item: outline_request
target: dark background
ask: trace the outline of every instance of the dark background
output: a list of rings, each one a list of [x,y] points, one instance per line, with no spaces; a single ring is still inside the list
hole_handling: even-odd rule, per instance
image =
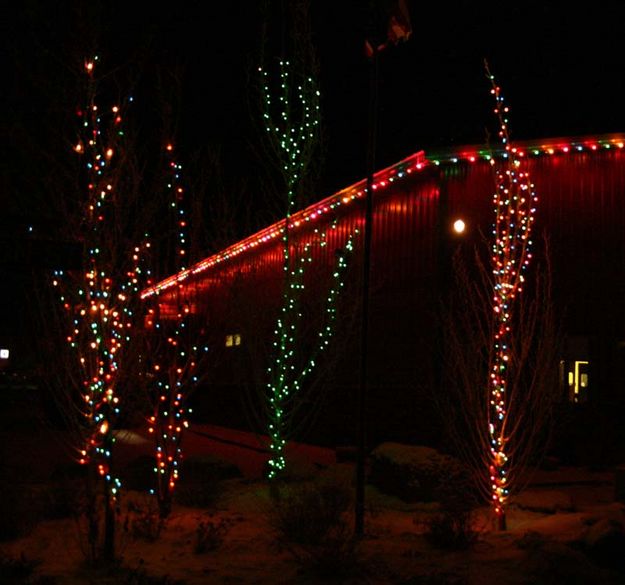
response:
[[[167,110],[182,162],[193,159],[201,169],[202,153],[219,151],[221,171],[226,190],[244,178],[246,202],[261,223],[271,219],[257,183],[263,164],[257,153],[261,138],[253,116],[258,101],[252,90],[260,50],[261,2],[253,0],[224,3],[192,0],[163,4],[140,2],[50,2],[27,0],[2,4],[0,42],[2,77],[0,96],[0,264],[2,295],[0,346],[7,338],[28,348],[31,329],[24,325],[36,299],[28,290],[32,270],[46,270],[52,243],[63,239],[63,229],[53,200],[72,177],[72,145],[76,136],[74,109],[80,100],[78,79],[84,57],[96,53],[121,96],[132,92],[136,102],[128,125],[135,125],[147,149],[157,149],[162,138],[162,111]],[[487,131],[494,131],[492,104],[482,63],[487,58],[511,107],[512,137],[532,138],[616,132],[624,129],[622,109],[625,65],[620,2],[594,2],[579,7],[569,2],[452,2],[424,3],[407,0],[414,31],[409,43],[386,50],[381,57],[379,85],[380,100],[377,166],[384,167],[420,149],[484,142]],[[321,198],[365,176],[369,67],[363,51],[368,19],[367,2],[312,0],[312,32],[319,59],[324,135],[324,160],[313,199]],[[279,30],[281,5],[273,2],[271,30]],[[239,236],[255,226],[242,221]]]

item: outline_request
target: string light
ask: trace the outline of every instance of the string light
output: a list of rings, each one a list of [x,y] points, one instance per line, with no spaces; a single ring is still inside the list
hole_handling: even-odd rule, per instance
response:
[[[464,147],[430,155],[421,151],[375,174],[374,179],[374,189],[377,194],[418,172],[434,167],[460,165],[505,160],[505,148],[489,151],[476,147]],[[186,269],[181,271],[142,291],[141,298],[146,299],[153,295],[159,294],[191,277],[221,265],[252,249],[261,247],[283,236],[286,222],[281,220]],[[625,136],[616,136],[535,142],[516,142],[514,154],[520,158],[547,156],[569,156],[581,153],[592,155],[611,149],[623,149],[625,145]],[[294,228],[296,220],[300,226],[323,219],[331,221],[339,217],[344,208],[359,200],[364,199],[366,186],[366,181],[362,180],[298,212],[292,214],[289,229]]]
[[[111,454],[115,439],[113,433],[114,423],[120,411],[117,383],[123,351],[132,337],[134,317],[131,299],[140,292],[141,282],[140,256],[145,243],[132,249],[128,257],[117,258],[110,241],[110,229],[115,229],[115,179],[121,170],[114,164],[115,148],[124,131],[120,128],[113,129],[119,116],[110,117],[101,113],[95,101],[96,83],[94,79],[96,57],[85,62],[85,69],[88,79],[88,105],[78,113],[82,135],[73,150],[83,158],[86,171],[85,191],[86,199],[79,218],[82,239],[86,251],[81,270],[68,272],[54,271],[52,284],[59,290],[61,305],[68,319],[69,326],[66,340],[73,350],[82,373],[82,395],[81,406],[83,421],[79,461],[84,464],[92,463],[107,484],[110,495],[115,496],[122,484],[111,472]],[[117,114],[121,107],[115,106],[112,111]]]
[[[314,229],[314,239],[306,243],[299,254],[292,255],[290,232],[341,204],[339,200],[327,201],[327,207],[322,204],[295,214],[297,188],[311,158],[316,141],[319,124],[319,91],[312,77],[305,77],[296,80],[289,61],[279,60],[279,88],[275,101],[270,90],[268,73],[261,67],[259,71],[262,81],[263,119],[267,133],[275,151],[286,187],[286,218],[232,250],[226,250],[223,256],[216,258],[214,263],[230,258],[248,249],[275,238],[281,237],[284,279],[281,308],[274,331],[273,360],[268,370],[267,392],[269,448],[268,477],[273,480],[284,471],[286,464],[284,455],[290,402],[301,390],[304,381],[314,369],[318,354],[326,349],[333,334],[338,296],[344,285],[343,278],[347,264],[345,255],[353,250],[353,240],[350,234],[333,270],[333,283],[326,299],[325,323],[318,333],[312,352],[302,365],[296,352],[299,335],[299,325],[302,315],[300,308],[301,296],[304,289],[304,274],[311,262],[313,245],[326,246],[326,234]],[[205,263],[194,270],[194,274],[207,268]]]
[[[270,453],[268,477],[274,479],[285,469],[286,463],[284,452],[289,399],[300,391],[304,382],[314,369],[320,356],[328,347],[331,339],[334,335],[338,301],[345,284],[345,275],[348,264],[348,257],[354,250],[354,236],[349,236],[342,250],[337,252],[336,261],[332,274],[332,283],[325,299],[324,324],[317,333],[315,344],[303,365],[299,364],[297,359],[298,327],[302,314],[299,308],[300,296],[304,289],[303,280],[306,268],[312,261],[312,250],[315,245],[326,247],[326,233],[314,230],[315,238],[305,244],[302,252],[289,272],[287,280],[289,289],[274,331],[274,360],[268,371],[269,380],[267,384],[270,417],[268,428],[270,439],[269,449]],[[334,224],[331,229],[337,229]]]
[[[180,285],[177,290],[175,316],[161,317],[158,305],[148,308],[147,323],[151,334],[148,364],[152,365],[149,372],[153,398],[153,412],[149,419],[148,432],[154,436],[156,456],[154,471],[156,476],[156,494],[163,517],[169,513],[172,496],[178,481],[183,453],[182,446],[183,432],[189,425],[187,416],[190,411],[186,406],[186,400],[198,379],[198,363],[200,355],[208,351],[207,347],[189,343],[189,322],[192,311]],[[184,189],[182,185],[182,167],[175,159],[174,146],[170,143],[165,146],[166,182],[170,222],[175,228],[174,270],[184,270],[187,254],[187,221],[184,211]]]
[[[517,204],[521,206],[511,228],[505,228],[506,214],[497,213],[499,228],[495,227],[495,242],[493,254],[499,280],[493,311],[503,325],[497,333],[497,367],[493,366],[492,377],[489,381],[491,416],[488,429],[491,464],[489,468],[490,483],[495,509],[500,516],[504,514],[509,482],[506,466],[509,458],[505,450],[506,436],[501,432],[507,411],[505,403],[505,374],[509,367],[509,345],[506,341],[506,335],[510,334],[510,317],[514,299],[521,289],[523,274],[531,257],[529,246],[531,227],[536,206],[536,198],[528,176],[522,169],[524,162],[533,157],[574,156],[595,156],[602,151],[621,150],[625,147],[625,139],[622,135],[564,140],[544,140],[540,142],[517,142],[512,146],[508,138],[506,105],[497,100],[502,99],[500,93],[496,97],[498,105],[506,115],[501,124],[503,147],[488,152],[479,148],[464,147],[430,155],[419,152],[396,164],[375,174],[374,187],[377,196],[390,187],[425,169],[446,166],[503,163],[506,170],[499,175],[495,197],[495,209],[507,212],[516,209],[507,205]],[[186,279],[199,275],[213,268],[218,268],[247,252],[269,246],[279,238],[284,239],[286,231],[299,229],[317,221],[331,222],[339,220],[344,209],[365,196],[365,181],[361,181],[301,211],[288,214],[286,219],[276,223],[142,292],[142,299],[162,293],[175,286],[182,287]],[[272,423],[272,477],[284,469],[283,451],[285,440],[282,431],[285,409],[276,404]],[[283,392],[278,383],[269,382],[268,395],[276,394],[285,401],[292,393],[290,384]],[[515,251],[516,255],[521,248],[525,250],[518,270],[504,255]],[[284,382],[277,373],[285,362],[278,358],[271,370],[280,384]],[[281,337],[288,329],[283,321],[279,323],[275,335]],[[280,343],[277,348],[288,353],[289,343]],[[526,197],[515,197],[514,193],[525,193]],[[512,244],[521,241],[521,247]],[[517,275],[518,279],[505,280]]]
[[[504,149],[503,163],[496,170],[496,187],[493,199],[495,218],[493,229],[492,253],[494,333],[489,384],[488,425],[489,449],[489,476],[492,502],[496,515],[503,521],[505,517],[505,506],[509,493],[509,480],[508,473],[509,461],[508,444],[510,431],[507,425],[509,387],[512,382],[510,373],[514,356],[511,350],[514,343],[514,329],[513,316],[516,302],[523,289],[524,274],[531,260],[531,236],[538,199],[528,173],[524,170],[522,150],[512,147],[509,136],[508,115],[509,109],[493,76],[487,70],[496,104],[494,111],[499,122],[499,137]],[[551,155],[556,150],[550,146],[546,151]]]

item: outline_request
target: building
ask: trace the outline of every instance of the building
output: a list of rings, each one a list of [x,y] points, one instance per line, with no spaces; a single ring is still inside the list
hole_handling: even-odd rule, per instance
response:
[[[453,280],[452,257],[456,248],[470,249],[490,233],[493,221],[494,174],[490,158],[500,159],[504,152],[469,146],[438,152],[419,152],[375,174],[372,230],[370,341],[367,411],[370,439],[429,440],[437,435],[430,397],[440,391],[441,338],[439,314]],[[515,143],[539,195],[534,239],[549,241],[554,296],[562,335],[559,365],[563,399],[576,403],[595,402],[621,408],[625,401],[625,134],[596,137],[550,139]],[[198,334],[210,345],[214,360],[208,383],[195,394],[196,411],[208,421],[240,425],[250,424],[241,398],[247,397],[253,405],[259,396],[249,389],[263,390],[272,331],[281,305],[283,276],[282,239],[286,222],[278,222],[142,292],[142,298],[164,318],[176,315],[181,302],[195,314]],[[298,306],[303,314],[300,346],[304,357],[322,323],[323,307],[337,253],[341,253],[349,236],[356,241],[338,309],[341,315],[329,350],[320,362],[318,388],[306,397],[307,412],[316,414],[309,430],[313,440],[334,444],[353,441],[359,357],[358,314],[362,261],[365,184],[363,180],[291,216],[289,234],[292,254],[310,257],[304,277],[305,288]],[[543,243],[536,242],[537,255]]]

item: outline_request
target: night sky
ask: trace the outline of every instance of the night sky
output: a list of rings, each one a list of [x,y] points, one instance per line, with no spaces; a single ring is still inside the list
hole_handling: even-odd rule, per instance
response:
[[[224,2],[189,0],[174,3],[67,1],[24,0],[1,5],[0,56],[3,73],[0,128],[3,136],[0,158],[3,249],[18,245],[31,224],[39,234],[53,237],[61,231],[50,200],[70,176],[64,162],[75,136],[71,113],[77,102],[76,74],[84,57],[96,50],[106,71],[111,71],[121,94],[131,91],[135,98],[135,122],[142,137],[159,144],[162,103],[170,103],[181,161],[198,159],[198,152],[220,151],[225,185],[245,179],[250,205],[264,205],[256,184],[263,163],[256,154],[260,135],[251,113],[257,105],[251,87],[260,49],[261,2],[256,0]],[[510,106],[512,138],[534,138],[624,131],[625,56],[620,2],[596,2],[577,7],[571,2],[534,1],[516,2],[408,2],[414,31],[408,43],[383,52],[380,70],[380,118],[377,161],[382,168],[420,149],[484,142],[487,129],[493,131],[492,105],[482,63],[487,58]],[[368,95],[368,65],[363,49],[367,20],[366,1],[312,0],[312,32],[319,59],[325,144],[323,165],[314,199],[324,196],[364,177]],[[280,14],[280,4],[274,1],[273,18]]]
[[[414,30],[409,42],[382,54],[380,77],[380,126],[378,146],[378,165],[387,165],[419,149],[485,141],[485,128],[493,129],[490,98],[482,64],[487,57],[512,109],[512,137],[525,138],[623,131],[622,107],[625,72],[625,55],[618,2],[585,3],[581,9],[568,2],[449,2],[423,3],[407,0]],[[178,145],[188,157],[199,147],[220,147],[227,170],[241,174],[258,162],[251,152],[260,139],[250,113],[257,104],[249,89],[259,57],[261,10],[259,0],[222,3],[188,0],[160,7],[148,2],[104,2],[98,11],[95,2],[48,2],[29,0],[4,8],[2,39],[6,85],[3,91],[4,114],[34,132],[41,123],[41,139],[50,141],[48,133],[72,137],[68,127],[50,128],[47,120],[71,100],[70,72],[94,46],[107,69],[126,68],[126,78],[133,78],[138,110],[154,112],[161,93],[172,102],[178,125]],[[325,169],[320,186],[320,197],[362,177],[364,172],[368,76],[363,47],[367,17],[365,0],[312,0],[312,33],[319,55],[325,140]],[[155,88],[154,68],[175,72],[181,80],[181,91]],[[4,161],[19,156],[5,143]],[[66,79],[69,87],[58,87]]]

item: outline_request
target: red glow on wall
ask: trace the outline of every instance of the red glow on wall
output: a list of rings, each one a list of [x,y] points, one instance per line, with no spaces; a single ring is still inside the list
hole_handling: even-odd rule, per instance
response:
[[[375,174],[373,186],[377,196],[407,176],[425,169],[443,165],[491,163],[494,159],[506,156],[503,150],[488,150],[481,146],[466,146],[428,154],[420,151]],[[191,277],[223,264],[249,250],[254,249],[274,241],[284,233],[285,221],[281,220],[180,272],[165,279],[141,292],[141,298],[145,299],[169,289],[174,285],[182,283]],[[591,154],[614,148],[623,149],[625,145],[625,135],[609,135],[600,137],[560,138],[539,141],[518,141],[514,151],[520,157],[554,156],[571,155],[582,152]],[[322,218],[332,219],[338,216],[343,207],[365,197],[366,181],[364,179],[292,215],[289,228],[303,228],[308,224]]]

